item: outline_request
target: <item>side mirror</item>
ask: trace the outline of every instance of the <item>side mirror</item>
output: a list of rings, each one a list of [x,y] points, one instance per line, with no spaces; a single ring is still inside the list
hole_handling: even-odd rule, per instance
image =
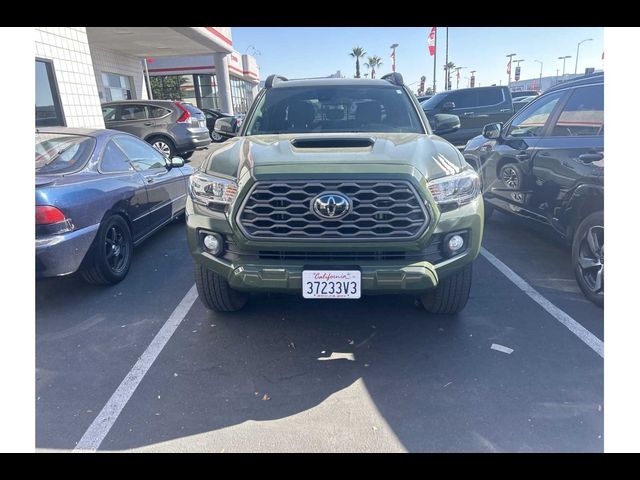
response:
[[[500,137],[502,132],[502,123],[492,123],[484,126],[483,129],[482,134],[485,138],[490,139],[496,139]]]
[[[453,132],[460,128],[460,120],[457,115],[449,114],[437,114],[433,116],[432,125],[433,129],[433,133],[437,135],[441,135]]]
[[[167,162],[169,168],[179,167],[183,167],[185,164],[185,160],[181,157],[177,156],[173,156],[169,161],[169,158]]]
[[[214,125],[214,130],[218,133],[223,134],[227,136],[236,136],[238,127],[238,123],[236,117],[224,117],[217,119]]]
[[[441,111],[445,112],[446,111],[450,111],[456,108],[456,106],[454,102],[450,101],[446,102],[442,105]]]

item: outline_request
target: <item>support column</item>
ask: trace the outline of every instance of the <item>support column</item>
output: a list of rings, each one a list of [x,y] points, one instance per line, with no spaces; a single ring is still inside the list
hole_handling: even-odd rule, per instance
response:
[[[216,52],[213,54],[216,73],[216,80],[218,92],[218,105],[221,111],[233,114],[233,110],[231,90],[231,84],[229,74],[227,53],[220,52]]]

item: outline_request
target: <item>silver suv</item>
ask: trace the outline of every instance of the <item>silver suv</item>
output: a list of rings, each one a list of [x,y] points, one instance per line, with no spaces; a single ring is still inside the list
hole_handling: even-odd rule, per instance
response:
[[[186,159],[192,155],[193,151],[205,148],[211,143],[204,113],[196,107],[186,103],[164,100],[125,100],[109,102],[101,105],[106,128],[123,131],[135,135],[149,143],[169,158],[178,155]]]

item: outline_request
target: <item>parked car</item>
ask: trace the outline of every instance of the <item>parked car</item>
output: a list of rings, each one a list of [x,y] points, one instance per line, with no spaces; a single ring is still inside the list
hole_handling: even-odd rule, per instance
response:
[[[291,80],[269,75],[236,136],[211,154],[191,177],[187,213],[188,243],[196,264],[196,281],[199,297],[208,310],[233,311],[244,308],[250,291],[295,293],[306,299],[353,299],[369,293],[398,293],[418,296],[427,312],[452,315],[463,309],[469,296],[473,262],[479,252],[482,235],[483,213],[478,174],[466,163],[460,151],[432,132],[424,112],[397,72],[378,79],[311,79]],[[438,119],[446,130],[456,129],[460,119],[447,113]],[[215,124],[229,124],[229,118],[220,118]]]
[[[513,100],[514,112],[518,112],[521,108],[534,99],[538,97],[536,96],[521,96]]]
[[[460,129],[442,136],[455,145],[463,145],[470,139],[482,133],[482,129],[485,124],[495,122],[503,122],[507,120],[513,115],[514,111],[511,94],[507,86],[489,86],[451,90],[438,93],[421,105],[428,118],[440,113],[455,114],[460,118]]]
[[[530,103],[504,125],[497,123],[485,125],[483,135],[470,140],[464,151],[465,159],[480,172],[485,203],[485,219],[489,216],[494,208],[545,224],[551,227],[571,245],[572,262],[578,284],[586,296],[598,305],[604,305],[604,220],[603,211],[604,189],[604,128],[603,75],[591,75],[555,86]]]
[[[98,284],[117,283],[125,277],[129,269],[134,247],[184,212],[188,177],[194,171],[179,157],[167,158],[143,141],[132,135],[112,130],[89,130],[60,127],[49,127],[36,130],[35,148],[36,164],[35,172],[36,236],[36,277],[41,278],[67,275],[80,270],[85,280]]]
[[[215,131],[215,122],[221,118],[227,118],[231,119],[231,124],[234,131],[238,131],[242,123],[245,114],[231,114],[222,112],[218,110],[208,109],[204,108],[203,112],[205,113],[207,124],[207,128],[209,129],[211,138],[213,142],[222,142],[232,137],[227,131]]]
[[[165,100],[125,100],[105,103],[101,104],[105,125],[109,129],[120,130],[134,135],[146,141],[169,158],[178,155],[185,159],[190,158],[194,151],[205,148],[211,143],[204,113],[197,108],[189,104]]]
[[[511,95],[514,100],[517,98],[524,97],[531,97],[539,96],[540,92],[536,90],[520,90],[516,91],[511,91]]]

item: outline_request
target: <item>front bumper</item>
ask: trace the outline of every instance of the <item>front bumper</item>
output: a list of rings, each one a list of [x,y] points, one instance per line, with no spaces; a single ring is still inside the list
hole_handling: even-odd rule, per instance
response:
[[[36,238],[36,278],[41,278],[68,275],[78,270],[96,235],[100,224],[91,225],[91,226],[58,235]]]
[[[346,258],[339,261],[315,260],[278,260],[253,258],[249,260],[240,259],[232,260],[214,256],[202,248],[199,231],[206,230],[216,232],[239,239],[246,245],[252,244],[241,238],[241,234],[234,231],[226,221],[194,211],[194,206],[189,198],[187,202],[187,224],[189,248],[196,262],[226,278],[234,289],[249,291],[268,291],[300,293],[302,289],[302,271],[306,269],[356,269],[361,271],[361,285],[363,294],[382,293],[420,293],[437,286],[440,280],[454,273],[474,260],[479,252],[483,230],[483,199],[479,197],[472,202],[454,211],[440,214],[434,229],[430,228],[416,243],[416,248],[427,246],[434,235],[464,230],[471,232],[468,248],[459,255],[433,263],[413,257],[409,260],[350,261]],[[368,250],[379,249],[380,245],[369,245]],[[325,249],[336,249],[336,245],[324,245]],[[339,246],[351,250],[348,246]]]

